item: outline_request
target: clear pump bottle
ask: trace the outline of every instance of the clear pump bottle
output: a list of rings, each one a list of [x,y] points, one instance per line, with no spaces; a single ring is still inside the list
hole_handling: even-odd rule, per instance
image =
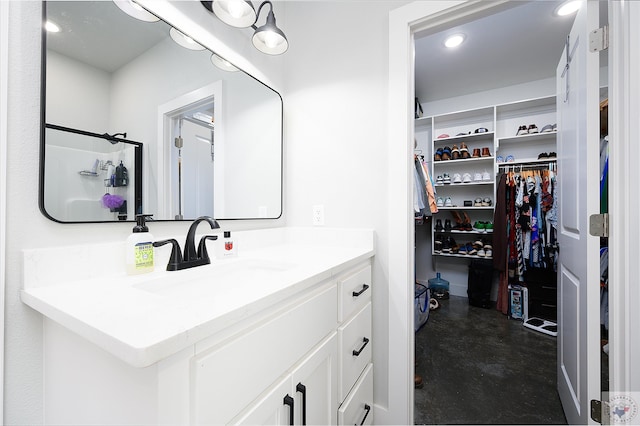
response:
[[[153,216],[149,214],[140,214],[136,216],[136,224],[126,241],[126,249],[125,256],[126,270],[127,274],[131,275],[152,272],[154,269],[154,248],[152,244],[154,239],[145,223],[147,217]]]

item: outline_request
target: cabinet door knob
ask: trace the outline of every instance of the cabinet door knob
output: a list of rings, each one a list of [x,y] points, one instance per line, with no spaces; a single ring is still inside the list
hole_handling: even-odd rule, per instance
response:
[[[365,337],[363,339],[363,344],[358,351],[354,350],[353,349],[352,354],[354,356],[359,356],[364,349],[367,345],[369,343],[369,339]]]
[[[290,426],[294,426],[294,400],[291,396],[287,394],[284,398],[283,403],[284,405],[288,405],[289,407],[289,421]]]
[[[302,394],[302,426],[306,425],[306,386],[301,383],[298,383],[296,387],[296,391]]]
[[[361,290],[358,292],[352,292],[352,296],[354,297],[358,297],[359,296],[366,291],[369,287],[369,285],[365,284],[363,284],[362,290]]]
[[[360,424],[360,426],[362,426],[364,423],[371,409],[371,406],[367,404],[364,405],[365,411],[365,413],[363,418]],[[355,424],[354,424],[354,426],[359,426]]]

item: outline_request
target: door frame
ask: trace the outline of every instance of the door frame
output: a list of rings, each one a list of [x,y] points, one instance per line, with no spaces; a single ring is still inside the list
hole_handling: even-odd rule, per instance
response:
[[[640,230],[636,221],[640,205],[640,190],[633,179],[637,174],[637,165],[640,154],[640,146],[637,139],[637,118],[640,114],[640,82],[637,77],[640,72],[640,29],[635,25],[640,19],[640,4],[633,1],[609,1],[610,44],[608,77],[609,81],[609,195],[610,241],[616,241],[609,248],[609,349],[610,398],[614,398],[618,394],[630,393],[636,404],[636,408],[640,408],[640,366],[637,361],[640,356],[640,338],[631,325],[640,323],[640,287],[632,285],[640,275],[640,265],[633,250],[640,236]]]
[[[0,419],[3,419],[4,407],[4,331],[5,291],[6,235],[6,225],[7,163],[8,131],[8,57],[9,45],[8,41],[9,31],[9,2],[0,1],[0,271],[4,271],[0,274]]]
[[[505,5],[506,1],[416,1],[389,12],[388,149],[388,247],[394,247],[388,251],[388,349],[386,376],[376,379],[376,419],[382,424],[400,423],[413,425],[414,382],[413,296],[414,268],[414,220],[412,212],[412,184],[411,164],[414,134],[414,69],[413,52],[414,33],[470,15]],[[610,187],[609,194],[611,240],[617,244],[609,248],[609,286],[610,308],[610,328],[617,330],[610,335],[610,389],[640,389],[640,365],[631,361],[640,357],[640,339],[629,330],[630,318],[640,323],[640,311],[632,308],[640,303],[640,289],[630,286],[631,280],[640,275],[640,264],[633,260],[637,258],[636,243],[640,238],[640,227],[634,221],[640,208],[640,187],[627,178],[638,168],[634,164],[640,157],[640,145],[631,143],[631,136],[637,134],[636,121],[627,118],[640,116],[640,84],[631,77],[640,74],[640,50],[638,32],[630,23],[640,19],[640,6],[625,0],[609,3],[611,46],[609,56],[610,115],[616,118],[609,119],[610,143]]]

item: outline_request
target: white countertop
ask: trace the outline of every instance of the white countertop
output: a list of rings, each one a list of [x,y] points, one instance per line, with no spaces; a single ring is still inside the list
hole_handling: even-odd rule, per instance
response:
[[[129,277],[121,272],[111,275],[105,274],[84,279],[63,279],[53,274],[51,280],[47,279],[46,269],[26,275],[22,301],[47,317],[73,331],[136,368],[149,366],[231,325],[335,275],[374,255],[372,232],[370,238],[364,238],[365,244],[321,244],[315,244],[286,237],[274,245],[257,244],[255,248],[242,249],[238,257],[227,259],[212,259],[212,264],[170,273],[164,270],[164,265],[157,265],[155,272]],[[30,259],[39,257],[37,253],[25,253],[25,270],[30,263],[45,269],[50,262],[35,262]]]

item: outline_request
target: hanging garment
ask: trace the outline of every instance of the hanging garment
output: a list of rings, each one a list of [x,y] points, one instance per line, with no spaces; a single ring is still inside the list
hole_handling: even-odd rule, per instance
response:
[[[493,237],[492,241],[493,249],[493,263],[494,269],[501,271],[505,271],[507,260],[508,249],[507,210],[507,201],[505,196],[497,196],[493,221]],[[503,172],[499,178],[497,190],[497,194],[506,194],[507,182],[507,175]]]
[[[435,186],[431,176],[428,169],[426,162],[421,161],[422,169],[425,177],[426,185],[426,190],[429,208],[432,214],[438,213],[438,209],[436,201],[435,192]]]

